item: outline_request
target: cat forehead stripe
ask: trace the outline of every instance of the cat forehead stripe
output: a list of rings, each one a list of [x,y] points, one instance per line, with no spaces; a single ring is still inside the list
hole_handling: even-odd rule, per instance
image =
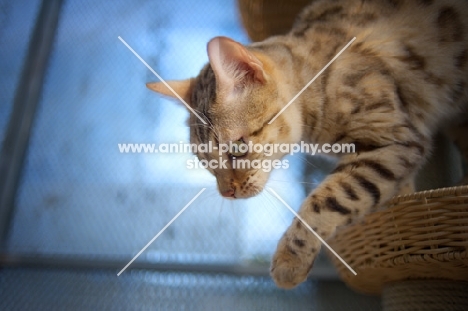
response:
[[[270,124],[276,120],[279,116],[281,114],[303,93],[327,68],[349,47],[356,39],[356,37],[353,37],[337,54],[332,60],[331,60],[304,86],[286,105],[286,106],[281,109],[278,113],[272,120],[267,123]]]
[[[171,91],[191,112],[204,124],[207,125],[207,122],[200,117],[182,98],[181,96],[174,91],[172,87],[170,87],[168,83],[153,69],[140,57],[138,53],[137,53],[128,45],[126,41],[119,36],[118,35],[118,39],[136,56],[153,74]]]

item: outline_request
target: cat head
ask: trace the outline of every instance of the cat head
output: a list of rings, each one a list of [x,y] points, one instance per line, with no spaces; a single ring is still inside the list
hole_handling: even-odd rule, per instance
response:
[[[250,49],[226,37],[216,37],[209,42],[207,47],[209,62],[201,71],[197,77],[180,81],[168,81],[167,85],[161,82],[147,83],[148,88],[161,94],[177,98],[184,103],[191,112],[189,119],[191,144],[208,144],[210,141],[215,148],[209,152],[197,152],[198,159],[211,161],[208,170],[216,177],[219,191],[222,196],[229,198],[244,198],[253,196],[260,193],[267,181],[271,167],[284,166],[280,159],[285,155],[278,150],[266,150],[267,147],[276,144],[296,142],[300,136],[300,126],[293,127],[295,122],[291,116],[292,110],[279,116],[272,124],[268,124],[288,101],[290,97],[281,92],[279,73],[272,60],[266,55],[254,49]],[[264,149],[260,152],[254,151],[257,143]],[[171,87],[180,97],[176,96],[167,86]],[[243,152],[247,146],[247,152]],[[256,151],[260,150],[258,145]]]

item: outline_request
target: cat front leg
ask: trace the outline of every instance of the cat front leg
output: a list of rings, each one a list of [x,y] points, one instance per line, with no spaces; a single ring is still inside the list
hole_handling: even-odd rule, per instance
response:
[[[401,143],[400,142],[365,152],[347,155],[342,157],[337,167],[306,199],[303,203],[298,214],[319,236],[325,240],[329,239],[334,233],[337,227],[351,223],[385,203],[407,185],[409,179],[420,166],[422,162],[428,146],[415,141]],[[295,218],[292,224],[287,230],[279,242],[275,253],[273,257],[270,271],[273,279],[278,286],[284,288],[291,288],[305,281],[322,244],[299,219]]]

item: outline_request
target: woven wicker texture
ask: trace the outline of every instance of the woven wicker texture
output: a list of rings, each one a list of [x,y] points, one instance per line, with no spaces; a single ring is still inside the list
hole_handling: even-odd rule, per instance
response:
[[[261,41],[271,36],[275,35],[284,34],[290,30],[298,13],[311,1],[309,0],[291,0],[287,1],[283,0],[279,1],[257,0],[238,0],[238,4],[243,24],[251,40],[256,41]]]
[[[468,286],[468,282],[458,282],[439,280],[422,280],[420,281],[406,281],[388,284],[384,287],[382,306],[384,311],[403,311],[422,310],[426,311],[437,310],[452,310],[463,311],[468,310],[468,297],[467,292]]]
[[[341,276],[349,286],[358,291],[370,294],[380,294],[385,283],[411,279],[433,279],[468,280],[468,186],[462,186],[421,192],[394,198],[389,204],[388,208],[368,215],[359,223],[341,228],[333,238],[328,241],[331,247],[357,272],[357,277],[350,273],[344,265],[331,256]]]

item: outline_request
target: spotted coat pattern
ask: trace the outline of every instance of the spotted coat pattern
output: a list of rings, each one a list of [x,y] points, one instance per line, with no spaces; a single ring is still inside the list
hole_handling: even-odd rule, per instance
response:
[[[468,59],[468,7],[463,0],[314,0],[301,14],[289,33],[246,46],[247,50],[261,62],[266,82],[260,85],[245,81],[245,90],[229,100],[218,92],[219,86],[210,64],[204,67],[191,89],[191,105],[204,116],[208,125],[203,125],[194,115],[190,116],[192,142],[225,142],[238,139],[255,143],[293,143],[301,141],[320,144],[331,143],[355,143],[356,153],[341,155],[337,168],[305,199],[298,214],[325,239],[330,238],[338,226],[349,224],[382,205],[397,193],[412,191],[412,179],[431,151],[431,139],[435,132],[448,124],[458,124],[449,131],[464,154],[468,156],[468,144],[465,136],[468,131],[468,118],[463,112],[467,107]],[[278,287],[291,288],[305,280],[320,249],[320,243],[297,218],[280,240],[272,260],[271,274]],[[230,192],[233,198],[249,197],[260,193],[269,175],[257,169],[235,169],[231,166],[226,170],[211,170],[216,177],[220,193]],[[357,38],[350,47],[271,124],[267,123],[311,80],[353,37]],[[248,159],[264,159],[265,155],[247,154]],[[216,158],[216,154],[197,154],[201,158]],[[284,154],[276,153],[268,159],[280,159]]]

